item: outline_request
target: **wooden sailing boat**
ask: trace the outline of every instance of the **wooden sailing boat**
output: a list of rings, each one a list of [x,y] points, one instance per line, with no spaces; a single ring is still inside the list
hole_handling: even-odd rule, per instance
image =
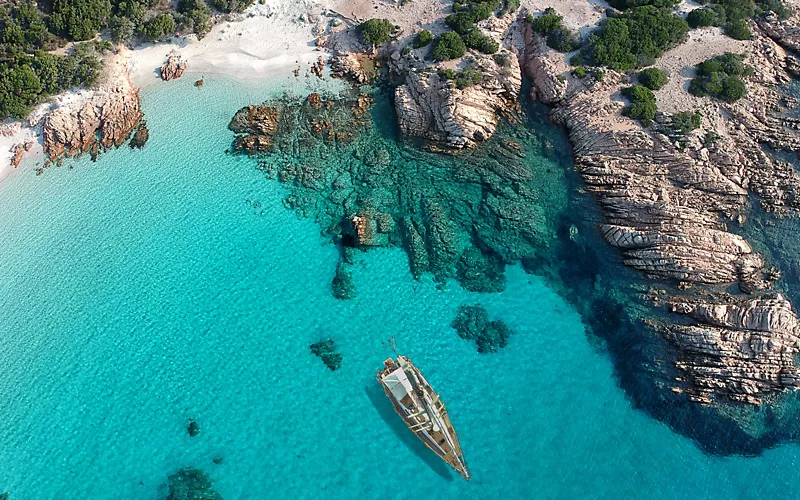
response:
[[[384,368],[378,371],[377,378],[397,412],[409,428],[430,449],[447,463],[467,481],[471,476],[466,464],[458,438],[445,408],[444,403],[409,358],[398,355],[392,338],[388,342],[396,356],[396,360],[391,358],[384,361]]]

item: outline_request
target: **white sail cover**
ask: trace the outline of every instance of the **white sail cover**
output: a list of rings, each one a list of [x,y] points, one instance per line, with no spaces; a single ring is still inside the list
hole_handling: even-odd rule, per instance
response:
[[[384,377],[383,376],[383,381],[391,392],[395,399],[400,400],[407,394],[409,394],[413,391],[411,384],[402,368],[397,368],[397,369]]]

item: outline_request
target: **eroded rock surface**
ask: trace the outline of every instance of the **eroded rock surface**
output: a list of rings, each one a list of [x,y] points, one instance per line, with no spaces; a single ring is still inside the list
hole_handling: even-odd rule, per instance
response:
[[[474,52],[469,53],[473,59],[472,66],[484,76],[481,82],[459,89],[453,81],[444,79],[436,66],[414,59],[411,55],[403,56],[396,50],[388,58],[389,67],[394,73],[403,77],[405,82],[395,89],[395,108],[400,130],[405,136],[426,139],[447,148],[460,149],[470,148],[490,138],[497,128],[498,119],[502,114],[515,109],[521,89],[521,73],[517,55],[513,52],[506,52],[502,65],[494,57]],[[484,33],[494,37],[499,40],[514,16],[509,15],[502,19],[494,18],[480,25]]]
[[[142,115],[138,89],[131,84],[127,70],[124,70],[99,87],[90,97],[76,104],[59,108],[47,115],[42,122],[43,142],[44,151],[50,161],[55,161],[66,156],[76,156],[90,152],[94,157],[101,151],[122,145],[129,137],[133,129],[139,125]]]
[[[787,70],[790,58],[777,43],[758,33],[749,62],[760,69],[747,81],[748,97],[736,103],[713,103],[706,111],[702,129],[691,133],[678,133],[668,127],[669,116],[658,116],[656,125],[647,129],[620,114],[625,104],[617,92],[624,86],[621,75],[609,70],[602,81],[571,79],[564,96],[552,89],[557,77],[545,60],[557,57],[529,38],[527,64],[541,101],[557,103],[550,116],[568,129],[577,168],[586,184],[586,189],[600,202],[606,220],[599,226],[604,239],[621,252],[623,263],[642,272],[645,276],[687,289],[688,296],[672,299],[670,311],[690,317],[691,323],[656,321],[658,331],[679,348],[674,363],[682,374],[674,382],[673,389],[703,403],[724,399],[757,404],[770,394],[789,388],[799,388],[794,355],[797,349],[797,318],[786,298],[770,291],[780,272],[765,267],[764,260],[745,238],[731,230],[749,211],[747,195],[755,192],[764,208],[779,215],[795,214],[800,178],[789,163],[781,162],[765,152],[763,145],[786,151],[800,151],[795,121],[780,114],[784,101],[777,88],[788,81]],[[719,293],[732,284],[737,295]]]
[[[168,56],[167,60],[160,70],[160,76],[163,81],[168,81],[182,76],[187,67],[186,63],[185,63],[177,52],[173,51]]]

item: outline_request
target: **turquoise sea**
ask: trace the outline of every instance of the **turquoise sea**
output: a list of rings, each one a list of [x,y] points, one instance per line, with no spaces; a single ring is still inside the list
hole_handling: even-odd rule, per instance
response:
[[[454,283],[438,288],[428,276],[415,282],[402,249],[383,249],[363,253],[353,275],[359,294],[352,302],[333,299],[329,287],[339,256],[312,220],[299,219],[282,205],[285,189],[259,172],[249,158],[224,154],[233,137],[225,127],[237,108],[277,95],[274,88],[258,88],[218,77],[207,77],[204,89],[194,89],[192,76],[146,88],[141,96],[152,139],[142,151],[121,148],[105,154],[94,164],[87,157],[35,175],[31,164],[0,183],[0,493],[8,490],[11,499],[164,499],[168,475],[190,465],[205,470],[224,499],[278,498],[793,498],[800,483],[797,446],[789,442],[751,457],[712,455],[646,412],[634,409],[604,344],[586,330],[579,314],[544,279],[510,267],[504,293],[470,294]],[[474,477],[468,484],[442,466],[401,424],[373,377],[390,352],[381,342],[392,335],[445,398]],[[483,356],[449,327],[459,305],[480,303],[515,331],[508,348]],[[341,370],[330,372],[308,349],[310,343],[334,337],[344,360]],[[185,430],[189,417],[200,423],[200,434],[192,439]]]

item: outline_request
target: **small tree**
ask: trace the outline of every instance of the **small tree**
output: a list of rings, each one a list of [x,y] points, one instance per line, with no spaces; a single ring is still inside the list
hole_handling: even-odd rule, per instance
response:
[[[712,26],[717,24],[717,18],[716,14],[712,9],[706,8],[700,8],[691,11],[687,16],[687,21],[690,27],[693,28]]]
[[[657,109],[655,96],[650,89],[640,85],[636,85],[622,90],[622,94],[630,100],[631,105],[625,109],[624,113],[629,117],[640,120],[644,126],[649,126],[655,116]]]
[[[380,45],[387,42],[391,39],[391,35],[395,28],[393,24],[389,20],[383,19],[370,19],[360,24],[355,30],[363,37],[365,43],[375,46]]]
[[[668,81],[668,77],[666,73],[656,68],[652,67],[644,70],[639,73],[638,78],[639,82],[650,90],[660,90]]]
[[[421,48],[426,46],[432,42],[435,36],[428,30],[423,30],[418,34],[416,39],[414,43],[414,48]]]
[[[451,31],[443,34],[437,39],[433,51],[434,60],[441,61],[449,60],[461,57],[466,53],[466,46],[463,40],[456,32]]]
[[[752,37],[752,33],[746,21],[742,19],[738,19],[740,20],[735,20],[729,23],[725,26],[725,34],[737,40],[748,40]]]

